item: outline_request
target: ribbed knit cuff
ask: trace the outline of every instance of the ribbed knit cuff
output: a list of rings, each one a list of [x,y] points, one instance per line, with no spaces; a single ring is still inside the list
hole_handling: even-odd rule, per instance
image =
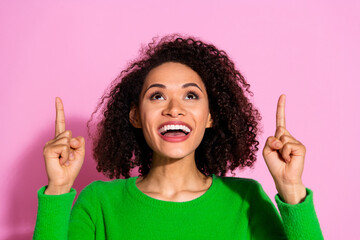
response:
[[[44,186],[38,190],[38,208],[37,219],[33,239],[67,239],[67,233],[68,227],[72,204],[76,195],[76,190],[72,188],[69,193],[58,195],[48,195],[44,194],[47,186]]]
[[[307,193],[305,198],[303,202],[296,204],[289,204],[285,202],[281,199],[279,194],[276,194],[275,196],[275,200],[279,208],[281,207],[285,209],[286,208],[293,209],[293,207],[297,207],[296,208],[306,205],[304,206],[308,206],[310,204],[308,203],[313,204],[313,193],[310,189],[306,188],[306,193]]]
[[[283,220],[285,230],[288,236],[291,236],[291,239],[323,239],[320,227],[316,214],[313,201],[313,193],[310,189],[306,188],[307,195],[303,202],[294,205],[283,202],[280,198],[279,194],[275,195],[275,200],[278,206],[281,216]]]

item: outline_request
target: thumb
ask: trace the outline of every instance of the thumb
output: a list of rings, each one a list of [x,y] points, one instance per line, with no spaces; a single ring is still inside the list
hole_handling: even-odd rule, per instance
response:
[[[83,137],[79,136],[80,137],[76,137],[74,143],[76,142],[76,145],[74,145],[74,155],[72,159],[70,159],[71,163],[73,168],[71,169],[75,170],[76,174],[75,178],[76,177],[81,168],[84,161],[85,155],[85,140]]]
[[[271,137],[268,137],[263,150],[263,155],[266,156],[274,151],[281,149],[283,145],[281,141],[275,137],[273,136],[269,136]]]
[[[71,147],[78,153],[83,154],[81,153],[85,153],[85,140],[82,136],[78,136],[78,137],[72,139],[70,142]]]

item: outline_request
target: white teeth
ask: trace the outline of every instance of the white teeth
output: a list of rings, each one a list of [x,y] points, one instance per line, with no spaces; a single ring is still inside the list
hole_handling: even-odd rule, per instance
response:
[[[187,127],[184,125],[167,125],[163,126],[160,130],[159,128],[160,133],[163,133],[169,130],[182,130],[186,132],[187,133],[189,133],[191,130]]]

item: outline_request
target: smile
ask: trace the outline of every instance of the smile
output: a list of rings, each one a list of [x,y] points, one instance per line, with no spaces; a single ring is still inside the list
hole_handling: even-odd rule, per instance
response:
[[[189,136],[191,132],[191,128],[188,124],[178,121],[170,121],[172,122],[167,122],[163,124],[159,127],[158,132],[161,138],[166,141],[171,142],[178,142],[185,141]]]

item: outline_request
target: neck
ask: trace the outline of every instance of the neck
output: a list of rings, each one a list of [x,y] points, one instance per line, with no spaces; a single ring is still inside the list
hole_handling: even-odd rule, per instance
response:
[[[194,156],[195,152],[181,159],[172,159],[160,156],[154,153],[150,170],[148,174],[139,180],[144,187],[149,192],[161,193],[169,195],[177,192],[186,191],[196,191],[203,190],[204,186],[208,185],[209,178],[203,174],[197,169]]]

